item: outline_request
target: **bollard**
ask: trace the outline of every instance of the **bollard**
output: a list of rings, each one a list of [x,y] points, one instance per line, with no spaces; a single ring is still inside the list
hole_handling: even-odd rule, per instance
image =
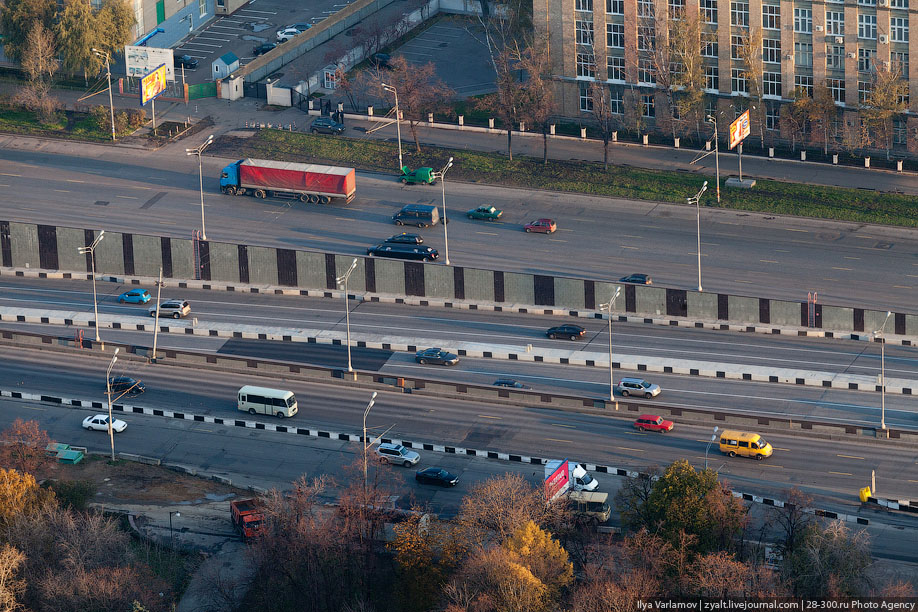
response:
[[[523,122],[521,121],[519,125],[519,131],[521,132],[525,132],[525,122]]]
[[[555,130],[556,126],[553,124],[552,124],[549,126],[550,130],[550,135],[554,136],[555,134]]]
[[[897,160],[896,165],[897,163],[897,172],[900,172],[900,174],[903,170],[903,160]]]
[[[581,139],[586,139],[587,135],[586,133],[587,131],[586,127],[581,127],[580,134]]]
[[[367,113],[368,117],[373,117],[374,113],[374,107],[372,106],[368,106],[367,109]]]
[[[866,168],[870,168],[870,157],[865,157],[864,160],[864,167]]]
[[[649,135],[645,134],[642,137],[642,141],[644,146],[647,146],[649,142]]]
[[[494,118],[490,118],[488,119],[489,129],[494,129],[494,126],[495,122]]]
[[[434,116],[433,113],[428,113],[428,123],[432,124],[434,120]]]
[[[337,105],[337,110],[338,112],[343,114],[344,109],[344,105],[343,102],[339,102]]]
[[[806,161],[806,151],[804,150],[805,151],[801,151],[801,153],[800,157],[801,161]]]
[[[832,161],[833,165],[837,165],[838,163],[838,154],[833,154],[832,157]]]
[[[460,127],[464,126],[464,115],[459,115],[458,118],[458,124]]]
[[[774,158],[774,147],[769,147],[768,152],[768,157],[770,158]]]
[[[308,110],[311,111],[313,110],[313,102],[315,102],[311,99],[309,99],[308,102]]]
[[[680,139],[679,137],[675,137],[674,140],[674,148],[680,148]]]
[[[612,142],[617,142],[617,131],[613,131],[612,134]]]

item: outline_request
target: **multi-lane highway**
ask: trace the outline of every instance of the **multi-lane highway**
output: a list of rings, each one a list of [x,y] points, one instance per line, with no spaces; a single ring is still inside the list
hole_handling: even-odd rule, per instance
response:
[[[695,211],[687,207],[447,182],[447,198],[450,211],[450,260],[457,264],[514,271],[547,272],[613,280],[630,272],[649,272],[663,286],[691,288],[697,285]],[[703,210],[701,228],[704,290],[799,300],[816,290],[822,302],[903,311],[912,311],[918,279],[918,241],[911,230],[778,217],[725,210]],[[187,236],[200,225],[197,169],[171,151],[155,153],[90,145],[46,144],[43,151],[27,150],[15,139],[0,149],[4,170],[0,175],[0,218],[142,233]],[[367,246],[395,232],[390,215],[405,203],[440,203],[440,187],[400,186],[393,177],[361,173],[358,177],[358,198],[350,207],[305,207],[301,204],[221,195],[217,187],[218,170],[230,160],[207,157],[203,162],[208,237],[212,240],[275,246],[295,246],[363,255]],[[528,235],[521,231],[521,223],[544,215],[558,219],[560,230],[552,236]],[[466,220],[463,211],[488,202],[506,211],[500,223]],[[443,250],[443,232],[437,227],[422,231],[428,244]]]

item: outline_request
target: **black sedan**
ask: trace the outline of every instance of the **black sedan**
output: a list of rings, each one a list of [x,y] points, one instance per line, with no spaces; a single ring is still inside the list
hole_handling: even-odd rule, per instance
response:
[[[646,274],[632,274],[621,278],[619,282],[628,283],[648,285],[652,285],[652,280],[650,276]]]
[[[513,379],[503,378],[501,379],[497,379],[493,384],[494,386],[498,386],[519,389],[528,390],[532,387],[523,384]]]
[[[174,56],[174,67],[181,67],[189,69],[195,69],[198,65],[198,61],[189,55],[180,55]]]
[[[270,42],[265,42],[253,48],[253,53],[256,57],[266,53],[276,48],[277,44]]]
[[[581,338],[587,331],[581,326],[570,324],[566,324],[564,325],[556,326],[551,328],[546,331],[547,336],[552,339],[559,338],[567,338],[571,340],[575,340]]]
[[[424,241],[423,237],[417,234],[405,233],[403,233],[391,236],[384,241],[386,243],[421,245]]]
[[[433,484],[445,487],[455,486],[458,482],[458,476],[454,475],[443,468],[433,467],[416,471],[416,481],[422,484]]]
[[[455,354],[451,353],[439,348],[430,348],[421,350],[416,353],[416,362],[422,364],[432,364],[452,366],[458,364],[460,358]]]
[[[126,392],[130,395],[135,395],[145,392],[145,385],[141,381],[128,377],[114,377],[109,379],[109,386],[113,394],[114,393],[122,393]]]
[[[310,131],[313,133],[321,133],[339,135],[345,131],[345,126],[342,124],[329,117],[319,117],[313,121],[310,127]]]

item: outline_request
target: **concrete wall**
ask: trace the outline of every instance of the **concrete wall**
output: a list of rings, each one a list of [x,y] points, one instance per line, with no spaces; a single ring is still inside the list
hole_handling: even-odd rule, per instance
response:
[[[536,275],[375,258],[357,257],[357,267],[349,278],[349,292],[416,296],[426,299],[461,300],[521,306],[534,311],[541,309],[595,310],[621,288],[614,310],[647,317],[683,314],[691,321],[724,321],[745,325],[799,326],[807,317],[807,303],[644,286],[627,286],[581,278]],[[335,289],[335,277],[345,274],[355,256],[214,242],[201,244],[201,276],[207,282],[234,285],[284,286],[316,290]],[[96,251],[96,266],[98,274],[157,277],[162,265],[165,278],[195,280],[195,245],[190,239],[106,232]],[[41,262],[57,262],[57,267],[45,270],[85,273],[89,270],[85,257],[76,252],[96,235],[95,231],[0,220],[0,264],[5,267],[40,269]],[[816,305],[814,327],[829,331],[869,334],[883,327],[887,312],[832,305]],[[893,313],[885,327],[887,335],[918,335],[918,314]]]

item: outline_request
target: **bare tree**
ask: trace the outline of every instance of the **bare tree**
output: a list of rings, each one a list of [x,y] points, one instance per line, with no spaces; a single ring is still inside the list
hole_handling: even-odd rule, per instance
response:
[[[877,64],[871,89],[860,109],[860,113],[879,144],[885,148],[887,160],[890,158],[894,131],[894,121],[902,116],[907,107],[906,100],[908,93],[908,82],[902,79],[898,71]]]
[[[694,123],[696,131],[700,129],[704,111],[704,88],[705,84],[704,61],[701,52],[702,25],[699,15],[695,12],[689,12],[682,10],[677,24],[671,23],[669,30],[669,43],[674,66],[671,79],[671,87],[674,91],[672,101],[682,124],[687,125]]]
[[[753,102],[750,114],[751,118],[754,118],[758,128],[761,146],[765,147],[764,129],[765,125],[765,111],[763,98],[764,92],[763,84],[764,72],[762,30],[754,27],[740,28],[741,41],[739,47],[739,54],[743,67],[743,73],[749,96]]]
[[[829,142],[829,131],[830,127],[837,116],[837,108],[831,90],[827,87],[825,83],[819,83],[814,88],[814,94],[811,102],[809,105],[809,120],[814,129],[813,132],[814,136],[818,132],[821,136],[824,154],[828,154]]]
[[[46,448],[52,441],[44,430],[40,429],[38,422],[33,420],[25,421],[18,418],[7,428],[0,433],[0,465],[39,477],[44,476],[50,466],[54,465],[54,459],[47,454]],[[38,24],[35,29],[42,27]]]
[[[790,136],[792,147],[792,151],[796,151],[796,144],[798,139],[802,142],[807,130],[812,101],[805,89],[797,88],[794,92],[793,102],[784,106],[781,113],[780,124],[785,135]]]
[[[773,508],[772,517],[782,534],[781,548],[782,554],[786,557],[794,553],[800,544],[805,533],[814,522],[814,516],[805,511],[812,506],[812,497],[796,487],[785,491],[784,496],[786,500],[782,508]]]
[[[534,43],[525,50],[520,65],[527,75],[523,90],[522,103],[523,107],[522,113],[526,121],[531,127],[541,131],[543,138],[543,164],[547,164],[547,151],[549,126],[556,109],[553,86],[551,81],[550,68],[550,59],[546,46],[542,43]]]
[[[815,524],[808,526],[801,543],[790,557],[785,560],[785,574],[792,581],[795,597],[855,597],[867,595],[869,591],[868,569],[872,562],[869,549],[869,538],[865,530],[851,531],[842,521],[836,520],[824,528]]]
[[[512,145],[512,132],[522,119],[526,93],[523,84],[518,77],[518,73],[522,56],[522,50],[518,47],[507,47],[491,59],[495,66],[497,92],[480,100],[478,106],[491,112],[500,120],[507,133],[508,157],[513,160]]]
[[[627,527],[637,529],[644,527],[652,528],[653,516],[647,503],[653,490],[655,482],[661,472],[659,466],[650,466],[645,473],[640,473],[635,477],[628,477],[624,480],[623,485],[616,494],[614,500],[615,505],[621,516],[623,524]]]
[[[23,609],[21,599],[26,589],[26,581],[20,577],[20,570],[26,557],[21,551],[7,544],[3,544],[0,548],[0,612],[13,612]]]
[[[706,554],[698,558],[690,564],[682,578],[687,594],[697,597],[707,597],[724,599],[748,596],[748,586],[751,570],[747,565],[735,559],[733,554],[720,551]]]
[[[608,171],[609,157],[609,144],[611,140],[611,135],[621,123],[622,115],[615,112],[612,104],[611,91],[608,85],[601,80],[597,79],[589,83],[591,104],[590,112],[598,127],[603,143],[603,159],[604,169]],[[598,75],[598,66],[596,70]]]

